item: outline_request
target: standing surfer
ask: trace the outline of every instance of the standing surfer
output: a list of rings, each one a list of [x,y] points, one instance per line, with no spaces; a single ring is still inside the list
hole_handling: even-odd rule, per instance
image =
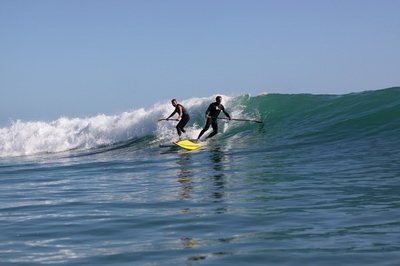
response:
[[[229,114],[225,111],[225,107],[221,104],[222,100],[222,96],[217,96],[216,98],[216,102],[210,104],[207,110],[206,111],[206,117],[207,119],[206,124],[203,129],[200,133],[197,139],[197,143],[198,142],[200,141],[200,137],[209,129],[210,125],[212,126],[213,132],[205,138],[207,139],[212,137],[218,133],[218,126],[217,119],[221,111],[231,120],[232,119]]]
[[[184,128],[189,120],[190,120],[190,117],[187,111],[182,105],[178,103],[176,99],[172,99],[171,102],[175,109],[167,119],[166,117],[167,122],[171,116],[172,117],[176,113],[178,113],[179,117],[175,120],[179,121],[179,122],[176,127],[179,138],[180,141],[181,139],[181,134],[186,132],[184,129]]]

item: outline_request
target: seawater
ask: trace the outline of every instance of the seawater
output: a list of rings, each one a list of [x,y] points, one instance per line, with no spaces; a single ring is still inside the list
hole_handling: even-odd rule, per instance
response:
[[[282,94],[224,96],[224,105],[234,118],[263,120],[264,124],[219,120],[220,132],[215,139],[194,152],[185,152],[177,147],[159,148],[160,144],[176,140],[175,121],[155,122],[170,114],[173,108],[169,102],[159,103],[148,109],[133,110],[114,116],[101,115],[89,118],[61,118],[55,121],[14,121],[10,126],[0,129],[0,227],[0,265],[313,265],[400,265],[400,87],[340,95]],[[187,127],[187,138],[195,138],[204,124],[204,111],[215,96],[208,98],[196,98],[180,101],[190,112],[192,118]]]

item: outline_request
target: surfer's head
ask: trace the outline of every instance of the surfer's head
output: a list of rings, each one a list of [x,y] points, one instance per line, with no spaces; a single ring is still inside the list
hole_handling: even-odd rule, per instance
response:
[[[222,96],[218,96],[217,95],[216,100],[217,103],[221,103],[222,101]]]
[[[171,102],[174,107],[177,105],[177,100],[176,99],[172,99]]]

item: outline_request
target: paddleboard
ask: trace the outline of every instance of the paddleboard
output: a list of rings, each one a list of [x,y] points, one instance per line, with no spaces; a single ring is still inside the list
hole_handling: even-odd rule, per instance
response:
[[[172,142],[176,145],[187,150],[195,150],[201,147],[201,145],[193,142],[189,140],[179,140],[181,141]]]
[[[159,144],[159,147],[177,147],[177,145],[176,145],[172,142],[168,143],[165,143]]]

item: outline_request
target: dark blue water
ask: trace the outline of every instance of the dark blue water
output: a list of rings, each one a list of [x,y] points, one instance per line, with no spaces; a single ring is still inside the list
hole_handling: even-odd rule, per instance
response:
[[[0,129],[0,227],[0,265],[7,265],[242,265],[400,265],[400,143],[399,139],[400,113],[400,87],[345,95],[297,95],[271,94],[256,96],[225,97],[225,106],[235,118],[263,120],[264,124],[219,120],[221,131],[214,140],[198,150],[189,153],[174,147],[160,148],[159,145],[177,139],[173,121],[156,123],[156,119],[168,116],[174,108],[168,103],[156,105],[148,110],[135,110],[116,116],[103,115],[91,118],[61,118],[53,122],[30,121],[16,121],[8,127]],[[192,118],[188,125],[188,138],[196,137],[204,123],[203,114],[212,98],[181,101],[190,110]]]

